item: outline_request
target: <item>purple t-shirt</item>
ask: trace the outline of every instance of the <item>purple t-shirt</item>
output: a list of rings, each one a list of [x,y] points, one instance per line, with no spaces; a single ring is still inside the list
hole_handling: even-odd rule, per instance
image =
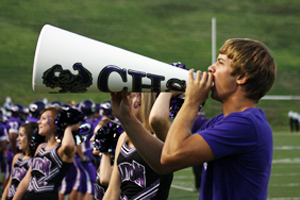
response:
[[[37,122],[40,120],[36,118],[29,115],[28,114],[26,121],[26,123],[33,122]]]
[[[13,132],[17,134],[20,126],[25,123],[19,119],[11,117],[11,119],[10,117],[6,123],[8,133]]]
[[[206,123],[197,131],[206,141],[212,150],[215,157],[214,161],[208,162],[203,164],[203,171],[199,200],[220,199],[267,199],[268,182],[270,177],[273,151],[273,140],[272,131],[265,117],[264,113],[261,109],[249,108],[242,112],[236,112],[231,114],[224,118],[223,114],[213,118]]]

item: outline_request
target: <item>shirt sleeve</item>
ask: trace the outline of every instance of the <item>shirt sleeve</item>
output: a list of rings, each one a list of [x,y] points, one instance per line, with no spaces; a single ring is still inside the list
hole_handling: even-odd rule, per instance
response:
[[[257,132],[253,123],[251,119],[245,116],[242,116],[238,114],[232,114],[215,122],[204,129],[200,129],[197,133],[201,135],[205,140],[208,144],[212,150],[216,159],[219,159],[226,156],[241,153],[250,151],[256,149],[257,139]]]

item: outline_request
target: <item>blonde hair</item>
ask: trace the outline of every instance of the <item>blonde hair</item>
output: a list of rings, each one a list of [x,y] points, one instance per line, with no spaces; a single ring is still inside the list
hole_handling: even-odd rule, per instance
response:
[[[156,99],[156,93],[139,93],[141,96],[141,102],[139,110],[139,117],[138,117],[141,122],[145,128],[145,129],[151,133],[153,133],[153,131],[151,127],[149,122],[149,118],[150,112],[154,103]],[[130,138],[128,137],[127,136],[125,141],[128,142],[130,141]]]
[[[145,128],[151,133],[153,132],[149,122],[149,116],[153,105],[156,99],[156,93],[141,93],[141,100],[140,115],[142,122]]]

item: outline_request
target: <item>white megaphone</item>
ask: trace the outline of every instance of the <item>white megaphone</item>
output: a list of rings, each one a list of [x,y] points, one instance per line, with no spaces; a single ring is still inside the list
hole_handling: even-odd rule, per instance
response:
[[[42,29],[39,36],[36,49],[34,60],[32,84],[34,92],[41,93],[86,93],[109,92],[155,92],[164,91],[169,92],[184,91],[188,77],[188,71],[123,49],[116,47],[73,33],[55,27],[50,25],[45,25]]]

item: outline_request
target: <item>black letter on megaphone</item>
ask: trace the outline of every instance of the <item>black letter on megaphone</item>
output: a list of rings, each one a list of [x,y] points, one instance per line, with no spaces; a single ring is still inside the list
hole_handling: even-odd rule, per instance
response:
[[[120,91],[113,91],[109,88],[108,83],[110,76],[113,72],[117,73],[120,77],[123,83],[125,83],[128,81],[127,77],[127,73],[129,74],[128,75],[132,76],[132,87],[131,91],[134,92],[143,92],[145,88],[146,89],[150,90],[150,92],[160,92],[161,90],[161,81],[165,81],[165,76],[158,75],[144,72],[131,69],[126,70],[113,65],[109,65],[109,66],[104,67],[99,74],[97,84],[99,91],[104,92],[126,92],[128,91],[128,87],[124,86]],[[181,80],[174,78],[168,80],[166,86],[169,89],[166,91],[184,91],[186,86],[186,82],[183,80]],[[144,84],[142,82],[142,78],[146,78],[145,77],[151,80],[151,84],[150,85]]]

